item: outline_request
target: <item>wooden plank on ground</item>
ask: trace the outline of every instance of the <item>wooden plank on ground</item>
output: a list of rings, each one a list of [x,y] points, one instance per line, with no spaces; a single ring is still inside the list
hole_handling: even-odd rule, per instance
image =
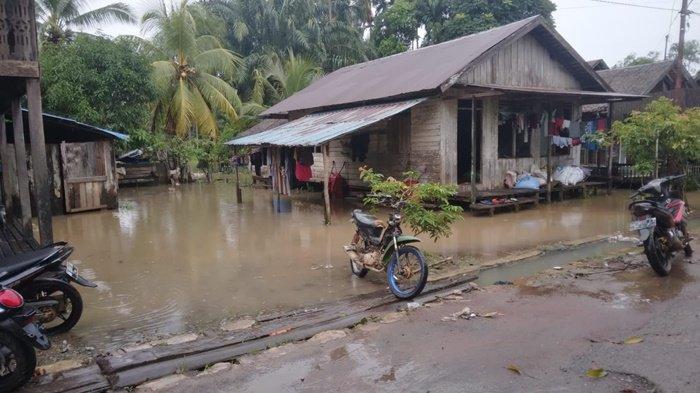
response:
[[[66,371],[41,377],[34,383],[28,385],[18,391],[21,393],[79,393],[103,392],[109,389],[110,385],[106,377],[102,375],[98,366],[94,363],[93,365]]]

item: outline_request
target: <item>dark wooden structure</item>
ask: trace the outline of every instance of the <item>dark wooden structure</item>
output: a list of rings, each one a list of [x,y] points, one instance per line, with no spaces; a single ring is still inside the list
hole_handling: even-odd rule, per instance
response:
[[[5,205],[9,222],[18,218],[23,235],[31,236],[31,221],[32,215],[31,200],[35,200],[35,207],[41,244],[50,244],[53,240],[51,216],[50,183],[46,155],[40,86],[37,34],[33,0],[0,0],[0,127],[5,129],[5,117],[13,118],[13,134],[16,139],[24,138],[22,114],[20,108],[20,100],[26,95],[28,114],[28,125],[30,140],[31,172],[28,167],[29,158],[22,142],[12,155],[7,147],[6,133],[4,129],[0,129],[0,160],[2,164],[2,199]],[[31,173],[33,187],[29,187],[29,173]]]

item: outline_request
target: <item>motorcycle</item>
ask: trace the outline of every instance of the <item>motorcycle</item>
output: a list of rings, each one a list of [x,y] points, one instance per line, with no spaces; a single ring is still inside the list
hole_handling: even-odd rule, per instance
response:
[[[630,225],[630,230],[639,232],[639,238],[643,245],[646,256],[653,270],[660,276],[666,276],[670,273],[672,257],[679,251],[684,251],[686,257],[690,257],[693,252],[690,243],[691,239],[687,227],[687,210],[684,201],[671,193],[671,186],[673,182],[684,177],[686,175],[677,175],[652,180],[641,188],[630,198],[635,199],[641,196],[642,200],[635,200],[629,206],[633,219]]]
[[[82,298],[79,291],[70,283],[74,282],[82,286],[94,288],[96,284],[79,275],[77,267],[71,263],[65,262],[74,250],[64,242],[59,242],[40,249],[19,254],[5,258],[0,263],[0,285],[17,290],[26,300],[27,305],[36,309],[38,322],[45,332],[50,335],[66,332],[75,326],[81,317],[83,306]]]
[[[387,279],[391,292],[400,299],[410,299],[421,293],[427,283],[428,269],[423,253],[416,247],[410,244],[421,242],[418,238],[413,236],[403,235],[400,225],[402,221],[401,210],[405,203],[400,201],[390,204],[393,210],[386,223],[367,213],[357,209],[352,212],[352,219],[357,229],[350,245],[344,246],[345,251],[349,257],[352,273],[359,277],[364,277],[370,270],[378,272],[386,271]]]
[[[0,289],[0,393],[11,392],[21,387],[33,376],[36,366],[36,357],[35,348],[46,350],[50,348],[49,340],[36,323],[36,310],[31,307],[26,306],[21,295],[12,289]]]

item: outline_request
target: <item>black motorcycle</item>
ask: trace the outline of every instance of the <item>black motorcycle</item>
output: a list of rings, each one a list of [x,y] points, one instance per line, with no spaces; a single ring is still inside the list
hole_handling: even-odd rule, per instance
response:
[[[76,266],[66,261],[74,250],[63,241],[40,249],[19,254],[0,260],[0,285],[17,290],[26,300],[28,306],[36,308],[38,321],[48,335],[66,332],[75,326],[81,317],[83,306],[81,295],[71,283],[74,282],[82,286],[94,288],[96,284],[80,276]]]
[[[25,305],[22,296],[12,289],[0,289],[0,393],[11,392],[21,387],[33,376],[36,366],[36,358],[35,347],[43,350],[50,349],[50,342],[36,323],[36,309]]]
[[[683,251],[687,257],[691,256],[693,251],[690,244],[691,239],[687,227],[687,214],[685,202],[670,189],[673,182],[684,177],[686,175],[678,175],[656,179],[651,181],[639,189],[631,198],[635,199],[641,196],[642,200],[636,200],[629,205],[629,209],[632,213],[633,219],[629,230],[638,231],[640,240],[643,244],[646,256],[653,270],[660,276],[665,276],[669,274],[671,269],[671,261],[676,252]]]

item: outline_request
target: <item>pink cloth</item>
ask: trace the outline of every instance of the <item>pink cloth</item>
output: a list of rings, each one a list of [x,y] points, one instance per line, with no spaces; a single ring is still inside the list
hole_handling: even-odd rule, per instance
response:
[[[302,181],[304,182],[309,181],[312,177],[312,171],[310,166],[306,166],[297,161],[296,163],[295,170],[295,175],[298,181]]]

